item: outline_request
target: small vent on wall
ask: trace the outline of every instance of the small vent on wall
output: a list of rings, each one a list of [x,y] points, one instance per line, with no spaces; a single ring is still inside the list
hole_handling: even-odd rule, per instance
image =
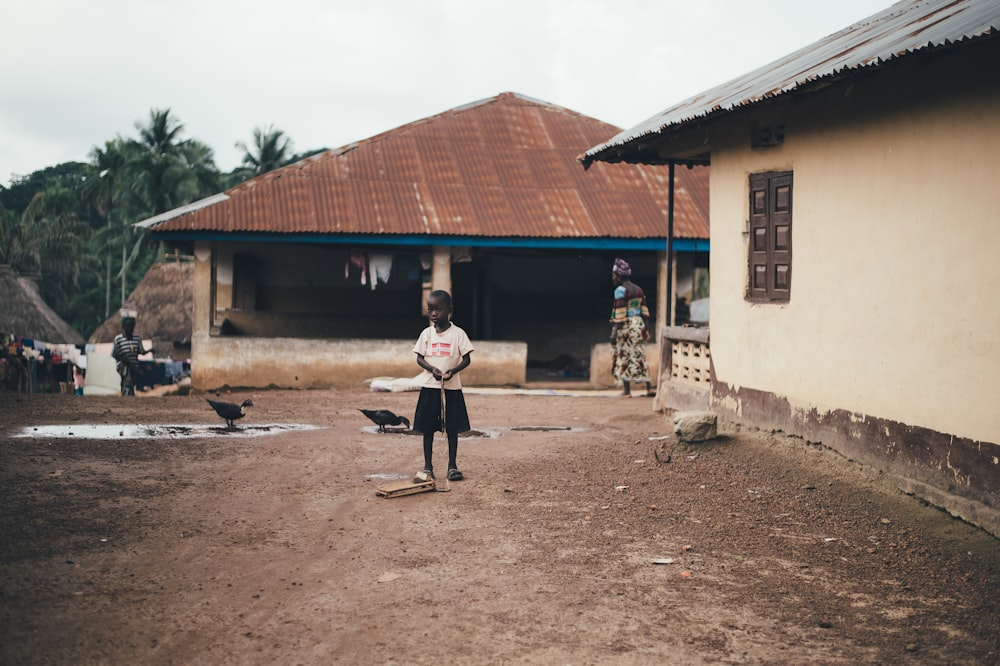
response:
[[[771,147],[783,144],[785,133],[785,127],[783,123],[777,123],[778,124],[759,125],[754,128],[751,139],[751,147],[756,148]]]

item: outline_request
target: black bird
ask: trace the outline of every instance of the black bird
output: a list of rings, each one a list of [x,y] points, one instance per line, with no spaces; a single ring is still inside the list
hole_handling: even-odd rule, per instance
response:
[[[394,426],[405,425],[408,429],[411,423],[407,417],[399,416],[388,410],[377,410],[359,409],[362,413],[379,426],[379,432],[386,432],[385,426]]]
[[[253,402],[249,399],[245,400],[239,405],[231,403],[206,399],[210,405],[221,418],[225,419],[227,424],[227,428],[231,429],[235,428],[233,421],[241,418],[245,415],[247,407],[253,407]]]

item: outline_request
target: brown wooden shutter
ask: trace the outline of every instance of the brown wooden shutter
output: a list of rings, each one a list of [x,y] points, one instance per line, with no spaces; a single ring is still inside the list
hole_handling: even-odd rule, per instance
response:
[[[751,300],[760,301],[768,301],[768,289],[767,285],[769,248],[769,214],[768,196],[769,192],[768,183],[769,179],[767,174],[758,174],[750,176],[750,236],[749,259],[749,290]]]
[[[792,174],[787,172],[770,177],[770,185],[773,205],[770,214],[770,228],[772,233],[771,260],[771,280],[769,292],[769,299],[788,302],[790,295],[791,271],[792,211]]]
[[[792,172],[773,172],[750,175],[749,299],[758,302],[787,302],[790,298],[792,256],[791,252],[792,230]]]

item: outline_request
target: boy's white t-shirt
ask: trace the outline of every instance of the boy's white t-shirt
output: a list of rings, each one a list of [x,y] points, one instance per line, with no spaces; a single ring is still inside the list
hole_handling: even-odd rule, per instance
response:
[[[414,353],[423,355],[426,361],[433,366],[443,371],[447,371],[459,365],[464,355],[474,350],[471,341],[463,329],[453,323],[445,331],[438,333],[433,325],[428,326],[420,335],[413,349]],[[441,388],[441,382],[435,378],[431,372],[425,370],[420,377],[420,386],[428,388]],[[444,383],[444,388],[450,390],[463,388],[459,372]]]

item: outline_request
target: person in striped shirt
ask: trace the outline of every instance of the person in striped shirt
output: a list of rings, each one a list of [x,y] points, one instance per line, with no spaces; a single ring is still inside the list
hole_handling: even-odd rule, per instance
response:
[[[117,369],[121,379],[121,396],[135,396],[135,379],[138,372],[138,357],[152,351],[144,349],[141,336],[134,336],[135,318],[127,316],[122,318],[123,333],[116,336],[113,343],[112,355],[117,362]]]

